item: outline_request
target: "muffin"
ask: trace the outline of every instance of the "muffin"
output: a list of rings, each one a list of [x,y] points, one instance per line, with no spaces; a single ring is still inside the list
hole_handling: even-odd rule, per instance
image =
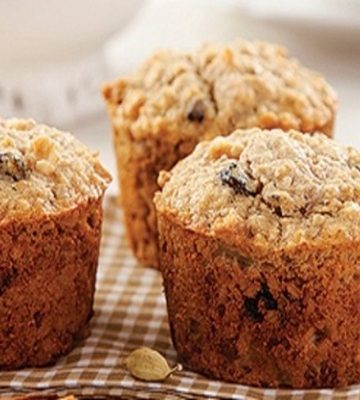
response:
[[[33,120],[0,120],[0,369],[41,366],[51,363],[71,349],[76,341],[85,334],[92,312],[95,282],[101,232],[103,194],[111,178],[107,171],[101,166],[96,156],[71,135],[43,125],[37,125]]]
[[[159,180],[162,191],[155,196],[160,236],[159,251],[172,337],[180,359],[190,368],[214,378],[255,386],[305,388],[342,386],[360,382],[360,152],[348,147],[342,147],[321,134],[310,135],[291,130],[288,134],[280,130],[255,129],[234,132],[229,137],[221,137],[199,144],[191,155],[177,164],[171,172],[161,173]]]
[[[158,261],[156,216],[152,198],[158,188],[157,179],[160,170],[169,170],[181,159],[190,154],[199,141],[228,134],[235,129],[252,127],[294,129],[310,132],[320,131],[331,137],[336,109],[336,97],[332,90],[320,75],[305,68],[288,56],[283,48],[271,44],[238,40],[226,45],[206,45],[194,53],[161,52],[154,55],[133,75],[105,86],[103,92],[113,127],[113,134],[127,234],[133,251],[141,263],[157,267]]]

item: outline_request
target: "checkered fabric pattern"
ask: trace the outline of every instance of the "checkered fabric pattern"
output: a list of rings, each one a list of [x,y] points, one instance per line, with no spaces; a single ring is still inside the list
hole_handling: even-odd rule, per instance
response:
[[[62,395],[69,394],[92,396],[107,396],[131,399],[204,399],[302,399],[307,400],[360,399],[360,386],[339,390],[264,390],[210,380],[189,371],[183,371],[174,375],[162,383],[146,383],[134,380],[123,366],[123,358],[138,346],[148,346],[160,351],[173,366],[176,362],[176,354],[171,342],[167,320],[165,299],[163,293],[160,274],[156,270],[142,268],[137,265],[127,245],[119,211],[114,198],[108,197],[105,203],[105,217],[95,305],[95,314],[92,320],[91,333],[87,340],[62,359],[54,366],[42,369],[28,369],[15,372],[0,372],[0,398],[19,394],[56,392]]]

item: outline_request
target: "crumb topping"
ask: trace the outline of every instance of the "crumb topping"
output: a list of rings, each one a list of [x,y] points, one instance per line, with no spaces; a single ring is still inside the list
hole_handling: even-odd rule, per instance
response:
[[[173,216],[188,227],[206,234],[234,239],[241,233],[260,246],[270,246],[274,244],[281,247],[290,247],[306,242],[353,240],[360,240],[360,153],[353,148],[341,146],[322,134],[308,135],[293,130],[288,133],[278,130],[249,129],[236,131],[227,137],[218,137],[209,142],[200,143],[191,155],[177,164],[170,173],[162,173],[158,181],[163,190],[155,195],[155,203],[159,211]]]
[[[5,120],[0,120],[0,222],[19,217],[40,215],[59,212],[65,209],[71,208],[83,201],[101,196],[111,179],[110,175],[101,165],[96,156],[70,134],[62,132],[44,125],[37,125],[34,121],[13,119]]]
[[[205,45],[195,52],[186,54],[169,51],[158,52],[148,59],[139,71],[130,77],[119,80],[104,88],[104,95],[109,104],[112,115],[123,127],[128,127],[134,138],[138,140],[153,137],[160,137],[166,134],[167,140],[177,140],[192,137],[203,139],[232,132],[235,128],[247,128],[251,127],[293,129],[309,132],[318,130],[328,134],[336,108],[336,96],[332,89],[320,75],[303,67],[297,60],[288,57],[287,52],[281,47],[267,43],[238,40],[226,45],[214,44]]]

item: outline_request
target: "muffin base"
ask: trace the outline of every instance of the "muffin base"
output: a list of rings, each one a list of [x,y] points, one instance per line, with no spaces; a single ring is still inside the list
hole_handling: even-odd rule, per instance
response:
[[[153,196],[159,188],[157,181],[158,175],[161,170],[169,170],[181,159],[190,154],[196,144],[193,140],[181,141],[176,144],[162,140],[150,140],[136,141],[131,137],[131,133],[119,130],[114,125],[114,143],[117,162],[121,196],[120,200],[124,213],[127,237],[133,252],[142,265],[158,268],[158,234],[155,208],[153,202]]]
[[[55,362],[60,356],[69,352],[77,341],[87,334],[89,321],[93,313],[93,302],[101,233],[102,213],[102,197],[65,212],[31,221],[18,221],[0,224],[0,369],[43,366]]]
[[[334,246],[312,247],[305,244],[290,251],[263,252],[247,247],[246,237],[239,249],[230,248],[215,239],[185,229],[167,216],[160,214],[158,218],[160,235],[160,258],[168,310],[169,321],[174,344],[180,360],[189,368],[213,378],[249,385],[264,387],[302,388],[341,387],[360,382],[360,275],[358,267],[360,262],[360,243],[346,243]]]

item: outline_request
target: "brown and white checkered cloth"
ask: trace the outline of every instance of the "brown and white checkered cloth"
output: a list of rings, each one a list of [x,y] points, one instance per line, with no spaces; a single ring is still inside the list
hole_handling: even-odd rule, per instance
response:
[[[294,390],[290,391],[282,390],[259,389],[209,380],[197,374],[186,371],[174,375],[162,383],[144,383],[133,379],[123,367],[123,358],[132,350],[143,345],[151,347],[161,352],[167,359],[171,365],[176,363],[176,354],[172,346],[167,321],[165,300],[162,288],[160,274],[156,271],[139,267],[128,249],[119,211],[114,198],[108,197],[105,203],[105,217],[95,305],[95,314],[92,320],[91,333],[87,340],[53,366],[41,369],[28,369],[15,372],[0,372],[0,397],[22,394],[55,392],[61,394],[73,394],[89,396],[108,396],[125,398],[158,399],[215,399],[303,399],[307,400],[324,399],[360,399],[360,386],[339,390]]]

